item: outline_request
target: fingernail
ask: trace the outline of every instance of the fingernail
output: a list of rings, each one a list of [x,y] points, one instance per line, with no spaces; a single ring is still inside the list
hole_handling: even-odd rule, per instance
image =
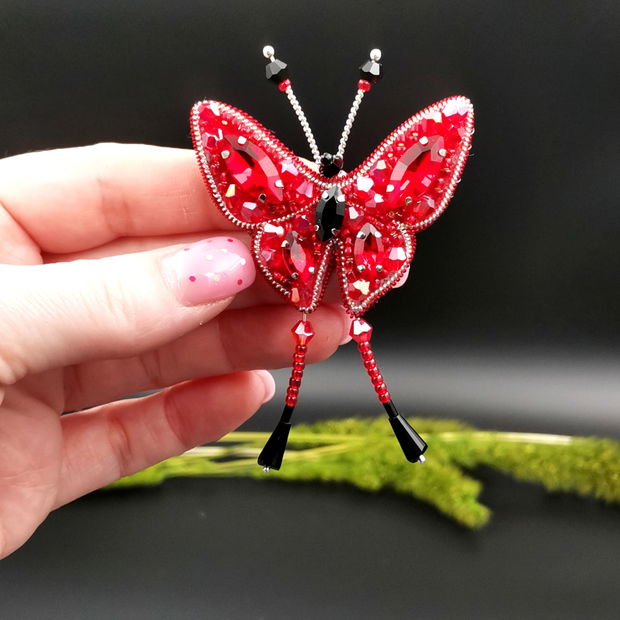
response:
[[[232,296],[251,285],[256,277],[255,268],[250,252],[244,243],[232,237],[215,237],[188,245],[164,261],[164,268],[170,278],[180,300],[185,305],[200,305]]]
[[[261,380],[263,384],[264,389],[264,393],[262,403],[264,403],[272,399],[275,393],[275,382],[273,377],[268,371],[264,370],[258,370],[254,372]]]
[[[406,282],[409,276],[410,271],[410,267],[407,267],[406,271],[404,273],[394,286],[394,288],[398,288],[403,286]]]

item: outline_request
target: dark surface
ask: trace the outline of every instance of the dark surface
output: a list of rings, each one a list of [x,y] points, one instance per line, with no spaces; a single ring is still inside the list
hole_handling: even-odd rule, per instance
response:
[[[447,95],[464,94],[473,100],[477,116],[473,152],[452,205],[438,223],[420,235],[411,281],[372,311],[378,358],[401,413],[457,417],[483,426],[512,430],[620,436],[619,276],[620,186],[618,181],[620,6],[617,2],[511,2],[424,0],[285,2],[166,0],[100,2],[33,0],[0,2],[1,148],[3,154],[105,141],[140,142],[189,147],[187,112],[194,101],[205,97],[221,99],[254,115],[302,156],[308,148],[285,99],[264,79],[263,44],[271,43],[288,67],[322,152],[334,150],[353,95],[359,66],[371,47],[382,47],[385,76],[365,99],[344,160],[347,170],[362,160],[387,132],[419,109]],[[171,481],[158,490],[92,495],[54,513],[25,547],[0,564],[0,618],[257,618],[618,618],[619,509],[565,495],[553,495],[484,470],[478,472],[486,484],[482,500],[496,512],[492,524],[479,533],[466,532],[417,502],[388,495],[373,496],[345,488],[242,481]],[[323,367],[308,369],[297,420],[379,413],[356,356],[348,351]],[[280,399],[247,424],[248,429],[272,430],[281,408]]]
[[[92,495],[52,515],[27,547],[0,565],[2,618],[126,619],[180,618],[247,619],[468,618],[551,619],[617,619],[617,558],[620,545],[619,511],[567,496],[550,496],[533,486],[515,484],[495,475],[483,475],[487,486],[482,499],[496,511],[495,521],[481,533],[469,533],[413,501],[386,494],[375,496],[340,487],[292,486],[283,483],[238,480],[174,481],[157,490]]]

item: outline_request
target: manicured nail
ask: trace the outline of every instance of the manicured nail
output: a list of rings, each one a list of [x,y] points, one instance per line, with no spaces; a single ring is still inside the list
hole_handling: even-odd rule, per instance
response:
[[[244,243],[232,237],[215,237],[194,243],[183,248],[165,261],[164,268],[172,281],[181,302],[185,305],[200,305],[232,296],[251,285],[255,278],[256,272],[250,252]]]
[[[394,288],[398,288],[403,286],[406,282],[409,276],[410,271],[410,267],[408,267],[405,272],[397,282],[394,286]]]
[[[276,388],[274,378],[268,371],[264,370],[258,370],[254,372],[261,380],[263,384],[264,389],[264,393],[262,402],[264,403],[272,399],[275,393]]]

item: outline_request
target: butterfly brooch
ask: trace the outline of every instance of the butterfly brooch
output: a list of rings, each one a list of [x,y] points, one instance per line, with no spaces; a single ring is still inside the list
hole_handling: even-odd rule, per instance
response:
[[[313,167],[287,149],[272,133],[247,114],[227,104],[209,100],[200,101],[193,106],[190,117],[192,140],[206,185],[219,210],[238,227],[249,231],[255,264],[272,286],[303,314],[292,330],[295,344],[292,369],[281,419],[257,460],[266,472],[281,467],[303,374],[307,345],[314,333],[308,317],[320,303],[332,271],[336,271],[344,307],[352,319],[351,335],[358,347],[365,368],[407,460],[422,463],[427,445],[396,409],[370,346],[372,327],[361,316],[402,279],[409,267],[416,247],[415,234],[432,224],[444,211],[458,183],[469,152],[473,130],[473,106],[468,99],[459,95],[441,100],[409,118],[384,139],[371,155],[352,172],[343,172],[343,157],[348,137],[362,99],[381,77],[380,50],[372,50],[368,61],[361,66],[356,95],[335,154],[320,154],[308,122],[292,88],[285,63],[275,58],[273,47],[267,45],[262,51],[267,60],[266,75],[289,100],[307,138],[315,162]]]

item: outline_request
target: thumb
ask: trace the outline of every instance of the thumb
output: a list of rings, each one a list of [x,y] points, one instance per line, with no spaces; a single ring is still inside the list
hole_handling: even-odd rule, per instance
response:
[[[235,294],[252,284],[255,277],[255,269],[249,250],[242,242],[231,237],[215,237],[189,245],[99,259],[31,266],[0,266],[0,323],[4,331],[0,347],[0,384],[12,384],[27,374],[87,360],[130,356],[157,346],[176,338],[210,320],[227,307]]]

